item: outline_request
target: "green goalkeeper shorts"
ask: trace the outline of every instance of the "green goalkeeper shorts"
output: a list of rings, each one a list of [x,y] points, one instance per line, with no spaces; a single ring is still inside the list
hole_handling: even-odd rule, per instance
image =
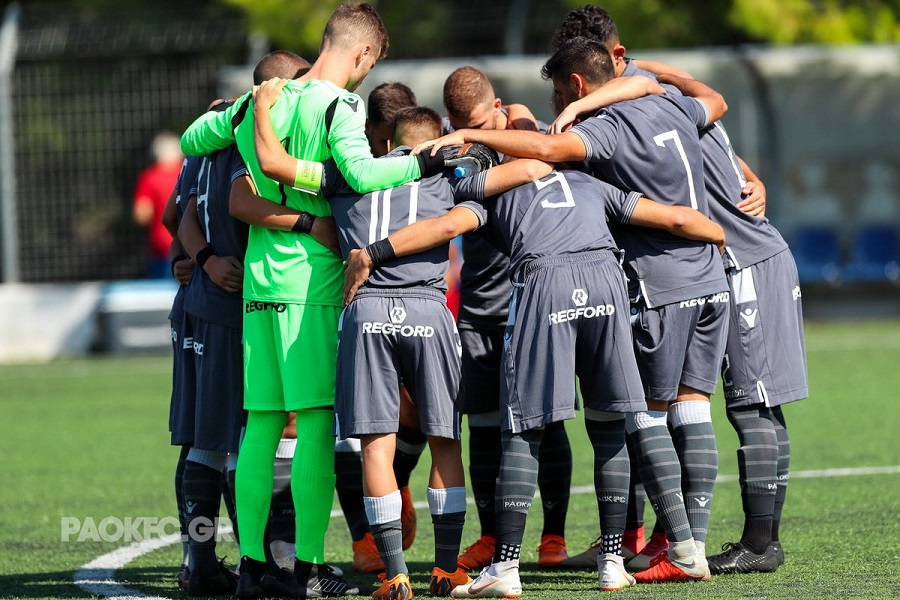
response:
[[[337,306],[309,305],[245,300],[244,325],[244,409],[256,411],[292,411],[309,408],[334,406],[335,378],[339,320],[342,308]]]

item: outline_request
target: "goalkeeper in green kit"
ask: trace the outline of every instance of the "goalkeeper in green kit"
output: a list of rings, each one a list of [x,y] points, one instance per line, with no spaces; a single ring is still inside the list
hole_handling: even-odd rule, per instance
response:
[[[261,215],[285,214],[285,209],[300,211],[291,228],[272,229],[251,224],[245,261],[244,290],[244,351],[246,430],[237,464],[236,492],[241,558],[238,597],[281,595],[306,598],[357,595],[360,589],[343,580],[324,564],[324,538],[330,515],[335,481],[334,468],[333,412],[339,315],[342,307],[343,264],[340,257],[309,236],[317,217],[330,217],[330,206],[317,192],[321,176],[321,163],[332,157],[349,185],[361,193],[392,187],[441,171],[444,160],[423,155],[374,160],[365,135],[365,107],[361,98],[353,93],[377,61],[386,54],[389,39],[376,9],[366,3],[344,3],[336,9],[326,25],[319,57],[305,75],[286,84],[269,114],[279,141],[297,161],[294,188],[270,180],[255,156],[253,106],[250,92],[224,112],[204,114],[182,134],[182,148],[186,155],[206,154],[236,142],[259,195],[274,204],[259,201]],[[290,481],[297,515],[297,556],[293,576],[266,567],[263,540],[272,491],[274,455],[289,411],[296,411],[297,443]]]

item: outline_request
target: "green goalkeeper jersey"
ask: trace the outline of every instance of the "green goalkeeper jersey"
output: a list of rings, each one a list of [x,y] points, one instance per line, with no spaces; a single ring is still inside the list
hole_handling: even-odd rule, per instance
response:
[[[365,108],[361,97],[326,81],[314,80],[306,82],[290,81],[283,89],[277,101],[270,111],[270,117],[277,137],[290,155],[308,161],[323,162],[333,157],[348,184],[361,193],[397,186],[421,177],[416,156],[374,160],[365,134]],[[307,235],[251,226],[245,260],[244,297],[256,300],[340,306],[343,275],[342,259]],[[182,149],[186,155],[205,155],[236,142],[260,196],[299,211],[306,211],[318,216],[331,216],[330,206],[324,197],[275,182],[263,174],[257,161],[254,144],[252,99],[248,93],[223,112],[207,112],[196,120],[182,135]]]

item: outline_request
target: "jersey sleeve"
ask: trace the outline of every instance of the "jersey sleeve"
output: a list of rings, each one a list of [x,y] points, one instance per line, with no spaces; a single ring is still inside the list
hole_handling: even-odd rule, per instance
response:
[[[350,186],[359,193],[365,193],[397,186],[418,179],[421,175],[417,157],[411,156],[375,159],[372,154],[365,133],[365,112],[362,100],[353,93],[341,98],[336,106],[328,138],[332,153],[338,168]]]
[[[464,201],[457,204],[454,208],[461,207],[472,211],[476,216],[478,220],[478,230],[487,223],[488,216],[488,212],[482,201],[471,201]]]
[[[239,178],[243,176],[249,176],[249,172],[240,153],[236,149],[233,153],[232,161],[230,166],[231,176],[230,180],[232,183]]]
[[[487,171],[482,171],[471,176],[462,178],[450,177],[449,181],[456,202],[461,202],[469,200],[481,201],[485,197],[484,192],[486,183]]]
[[[605,208],[607,217],[611,220],[619,223],[628,224],[638,202],[643,195],[638,192],[634,192],[626,193],[613,186],[600,182],[605,187]]]
[[[181,148],[183,153],[188,156],[201,156],[223,149],[235,143],[233,120],[243,116],[249,110],[250,92],[223,111],[210,111],[203,114],[190,125],[181,137]]]
[[[587,161],[608,160],[613,154],[618,144],[618,126],[616,120],[611,118],[607,109],[603,109],[595,115],[574,126],[569,130],[581,138],[585,146]]]

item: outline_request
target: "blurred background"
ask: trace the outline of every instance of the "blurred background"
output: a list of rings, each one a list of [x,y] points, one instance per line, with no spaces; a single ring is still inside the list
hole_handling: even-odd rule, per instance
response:
[[[272,49],[288,49],[314,61],[324,25],[336,0],[197,0],[190,2],[122,0],[74,0],[66,2],[20,2],[4,4],[0,18],[0,320],[0,361],[39,360],[94,350],[128,351],[167,348],[166,318],[175,282],[145,279],[148,260],[147,230],[136,222],[134,206],[139,177],[154,161],[150,148],[159,132],[179,133],[215,99],[247,92],[256,60]],[[768,186],[768,216],[790,242],[802,276],[804,308],[810,318],[893,316],[900,314],[900,95],[900,0],[717,0],[615,0],[599,3],[615,17],[628,56],[669,62],[724,93],[730,109],[724,120],[736,149]],[[516,0],[432,2],[374,1],[390,33],[389,57],[375,68],[358,92],[364,98],[379,82],[402,81],[411,87],[421,103],[442,112],[441,93],[444,78],[456,68],[469,63],[487,72],[504,103],[523,102],[542,120],[550,122],[549,84],[540,79],[540,68],[549,55],[549,39],[568,11],[585,3],[577,0]]]

